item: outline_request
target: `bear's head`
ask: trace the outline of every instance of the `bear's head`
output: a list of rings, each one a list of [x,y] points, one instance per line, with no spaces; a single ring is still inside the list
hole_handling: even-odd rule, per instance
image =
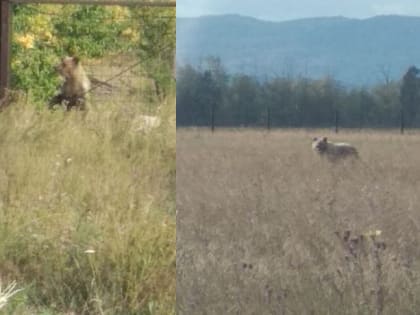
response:
[[[320,153],[326,152],[328,145],[327,137],[314,137],[312,143],[312,148]]]
[[[56,67],[56,70],[63,78],[68,79],[72,77],[73,77],[77,70],[80,62],[78,57],[64,57],[61,61]]]

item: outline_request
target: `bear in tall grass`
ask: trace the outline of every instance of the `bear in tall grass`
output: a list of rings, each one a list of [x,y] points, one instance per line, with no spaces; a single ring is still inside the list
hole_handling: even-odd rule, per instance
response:
[[[321,156],[325,157],[331,161],[336,161],[340,159],[349,158],[358,158],[358,152],[355,147],[350,144],[346,143],[334,143],[328,141],[327,137],[320,138],[314,137],[312,143],[312,149],[317,152]]]
[[[86,97],[91,85],[90,81],[78,57],[64,57],[56,67],[56,70],[64,80],[59,93],[52,98],[49,104],[50,109],[57,104],[65,106],[67,110],[71,110],[73,108],[83,110],[86,108]]]

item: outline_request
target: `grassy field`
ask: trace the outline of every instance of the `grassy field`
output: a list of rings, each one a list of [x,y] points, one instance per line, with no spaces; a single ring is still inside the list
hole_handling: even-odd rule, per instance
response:
[[[218,130],[213,134],[206,130],[194,129],[177,129],[177,314],[401,314],[417,314],[420,307],[420,134],[400,135],[396,132],[372,131],[331,133],[325,130],[287,130],[270,132],[251,130]],[[320,158],[310,149],[313,136],[327,136],[332,140],[351,142],[359,149],[360,161],[333,164]]]
[[[20,291],[10,298],[1,310],[2,314],[67,314],[122,314],[164,314],[175,314],[175,244],[176,238],[175,215],[175,96],[154,105],[152,110],[149,104],[142,106],[130,103],[103,102],[85,112],[71,112],[38,110],[22,101],[12,105],[0,114],[0,280],[3,287],[15,280]],[[157,115],[162,119],[161,125],[151,130],[142,130],[140,114]]]

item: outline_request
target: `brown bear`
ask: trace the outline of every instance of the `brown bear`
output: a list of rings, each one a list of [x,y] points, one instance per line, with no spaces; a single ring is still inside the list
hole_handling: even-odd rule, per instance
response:
[[[80,110],[84,110],[86,107],[86,97],[91,85],[88,77],[78,57],[64,57],[56,67],[56,70],[64,80],[64,81],[60,89],[60,93],[52,98],[49,104],[50,109],[57,104],[65,106],[67,110],[71,110],[73,107]]]
[[[327,157],[331,161],[335,161],[339,159],[347,158],[349,157],[358,158],[358,152],[355,147],[347,143],[338,143],[328,142],[327,137],[320,138],[314,137],[312,143],[312,149],[318,153],[321,156]]]

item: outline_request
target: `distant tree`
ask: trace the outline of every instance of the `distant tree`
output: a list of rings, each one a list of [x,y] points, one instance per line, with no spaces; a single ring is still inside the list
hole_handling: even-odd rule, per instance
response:
[[[210,126],[212,113],[217,113],[218,109],[222,106],[224,89],[226,89],[227,76],[222,66],[216,61],[212,59],[206,66],[206,70],[200,70],[196,69],[190,65],[181,66],[177,71],[177,124],[184,126],[190,125],[199,126]]]
[[[373,95],[369,89],[363,87],[361,88],[354,88],[347,92],[343,103],[340,110],[340,124],[342,127],[353,128],[367,128],[381,125],[379,113],[380,104],[377,103]]]
[[[400,114],[401,104],[399,94],[400,96],[400,89],[401,85],[400,82],[390,81],[383,85],[379,85],[372,88],[371,93],[374,99],[377,106],[375,113],[382,127],[395,127],[398,123],[400,119]]]
[[[342,89],[337,81],[333,80],[330,76],[319,80],[313,80],[310,84],[310,92],[308,100],[307,111],[304,125],[316,127],[330,127],[334,125],[336,112],[339,110],[339,105],[341,101]]]
[[[195,69],[191,65],[187,65],[178,68],[177,73],[177,82],[176,86],[177,102],[176,110],[177,116],[177,125],[184,126],[195,125],[197,113],[196,108],[199,101],[198,88],[198,83],[200,82],[201,74]]]
[[[203,122],[201,125],[211,125],[212,121],[215,117],[211,116],[215,115],[221,101],[221,90],[217,82],[214,78],[212,73],[210,70],[206,70],[201,77],[199,89],[201,109],[201,111],[204,115],[201,118]]]
[[[270,110],[272,126],[295,126],[297,119],[296,105],[293,85],[293,81],[289,79],[278,77],[264,83],[261,88],[261,102],[265,108]]]
[[[405,121],[408,126],[412,126],[417,114],[420,103],[420,81],[417,75],[419,74],[420,70],[414,66],[411,66],[403,77],[401,89],[400,94],[400,98],[404,116]]]
[[[204,75],[201,90],[205,95],[207,107],[208,107],[210,111],[209,116],[209,123],[211,123],[211,117],[213,114],[216,121],[214,122],[218,125],[223,124],[224,115],[223,111],[229,78],[223,65],[219,57],[208,56],[204,61],[203,65],[204,69],[202,71]]]
[[[385,86],[391,83],[391,72],[390,67],[389,65],[381,64],[377,66],[380,73],[383,78]]]
[[[360,115],[361,118],[360,123],[361,127],[373,127],[379,124],[378,117],[378,112],[379,113],[377,105],[372,95],[369,90],[365,89],[361,89],[359,93]]]
[[[245,75],[237,75],[232,78],[229,91],[229,101],[231,110],[237,114],[233,118],[236,125],[242,125],[246,127],[249,125],[254,125],[258,123],[260,119],[261,109],[257,101],[259,86],[258,82],[253,78],[249,76]]]
[[[204,69],[210,71],[212,77],[219,89],[223,90],[223,88],[225,88],[228,81],[228,76],[224,67],[219,57],[209,56],[208,57],[204,59]]]

